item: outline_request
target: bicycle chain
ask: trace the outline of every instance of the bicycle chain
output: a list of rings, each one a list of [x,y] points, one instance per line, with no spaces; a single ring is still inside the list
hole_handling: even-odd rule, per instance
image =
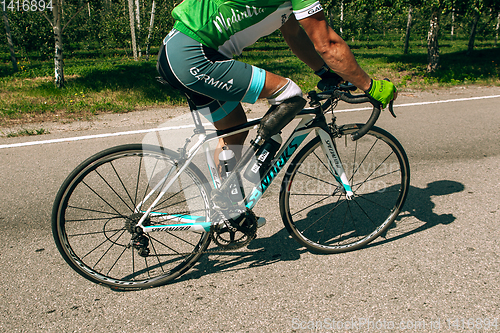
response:
[[[242,248],[248,245],[252,240],[256,238],[257,223],[257,219],[254,213],[250,210],[246,210],[245,214],[247,219],[249,218],[253,221],[248,231],[244,231],[238,230],[246,235],[248,239],[247,241],[232,248],[231,245],[226,246],[222,246],[216,241],[214,236],[217,232],[212,225],[209,236],[214,242],[216,244],[220,246],[218,248],[202,251],[183,253],[176,253],[177,255],[186,256],[194,254],[207,254],[222,253]],[[225,220],[223,216],[219,211],[217,213],[222,222],[223,220],[225,224],[230,223],[230,221]],[[238,229],[235,225],[233,228]],[[250,236],[247,232],[251,232]]]
[[[219,211],[215,212],[214,216],[218,216],[218,220],[226,225],[225,230],[211,230],[210,236],[216,244],[226,250],[232,250],[241,248],[247,245],[256,237],[257,223],[257,219],[254,213],[250,209],[238,210],[232,212],[240,215],[235,219],[232,218],[226,219],[223,213]],[[236,240],[227,240],[222,235],[227,233],[232,238],[237,232],[241,232],[242,236]]]

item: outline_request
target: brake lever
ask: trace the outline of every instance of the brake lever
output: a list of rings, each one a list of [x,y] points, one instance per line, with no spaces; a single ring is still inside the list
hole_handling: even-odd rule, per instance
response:
[[[396,117],[396,116],[394,112],[393,106],[394,102],[392,99],[389,103],[389,106],[388,107],[391,114],[395,119]]]
[[[395,119],[396,117],[396,116],[393,109],[393,104],[394,100],[391,100],[389,103],[389,110],[391,114]],[[385,81],[391,82],[388,78],[384,78]]]

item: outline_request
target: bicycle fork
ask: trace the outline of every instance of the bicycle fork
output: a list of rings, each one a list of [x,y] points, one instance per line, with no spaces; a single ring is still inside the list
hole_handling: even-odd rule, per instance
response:
[[[353,192],[346,174],[339,156],[337,152],[336,146],[330,134],[320,127],[319,129],[315,130],[320,137],[322,142],[321,148],[322,147],[323,152],[327,158],[329,165],[329,169],[332,174],[340,185],[344,190],[347,200],[352,200],[354,196]]]

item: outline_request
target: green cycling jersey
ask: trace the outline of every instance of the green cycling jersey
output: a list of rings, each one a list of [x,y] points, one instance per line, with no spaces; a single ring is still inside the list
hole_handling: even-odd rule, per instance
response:
[[[289,1],[277,0],[185,0],[173,9],[172,15],[176,21],[174,28],[207,46],[217,50],[231,59],[233,55],[239,55],[245,47],[253,44],[261,37],[271,33],[283,25],[293,13],[298,21],[322,10],[321,4],[316,0],[293,0]]]

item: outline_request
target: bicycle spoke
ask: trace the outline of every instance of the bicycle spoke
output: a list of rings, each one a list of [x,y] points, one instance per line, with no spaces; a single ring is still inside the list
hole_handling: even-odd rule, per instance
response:
[[[110,212],[100,211],[92,209],[81,207],[79,207],[68,205],[68,208],[70,208],[82,210],[90,212],[102,213],[103,214],[116,215],[117,217],[121,217],[121,214],[115,214]]]
[[[95,194],[105,203],[119,215],[123,217],[125,217],[116,209],[107,201],[102,197],[95,191],[84,181],[82,181],[82,185],[83,184],[86,186]]]
[[[310,250],[325,253],[336,253],[356,249],[370,242],[387,229],[398,214],[392,214],[399,209],[405,197],[400,195],[406,191],[407,184],[406,172],[408,165],[405,155],[395,148],[400,146],[386,131],[370,130],[362,139],[354,142],[346,141],[345,146],[335,143],[339,158],[342,162],[347,161],[353,166],[343,164],[355,196],[347,198],[338,183],[337,178],[327,166],[327,157],[322,158],[321,138],[316,137],[297,153],[285,178],[280,195],[280,205],[284,221],[294,238]],[[314,189],[319,189],[326,183],[335,183],[337,188],[331,196],[322,196]],[[341,131],[342,138],[352,134],[358,127],[353,126]],[[293,178],[298,176],[302,177],[299,182]],[[330,201],[328,197],[336,198]]]
[[[85,236],[101,234],[104,232],[102,231],[98,231],[94,232],[90,232],[75,234],[69,234],[66,236],[70,237]],[[119,229],[115,229],[107,230],[108,232],[112,232],[124,230],[125,229],[121,228]]]
[[[355,189],[358,189],[364,185],[364,184],[381,178],[401,171],[400,169],[399,169],[392,172],[380,175],[376,177],[370,179],[366,179],[364,182],[360,183],[353,184],[352,187],[360,185]]]
[[[371,176],[372,175],[380,168],[383,164],[393,153],[392,151],[375,169],[368,175],[362,183],[365,183]]]
[[[190,189],[190,187],[195,186],[197,185],[192,184],[194,185],[190,185],[172,194],[168,197],[166,198],[162,201],[158,203],[157,202],[157,207],[159,207],[164,203],[168,201],[173,199],[175,196],[180,195]],[[175,204],[176,204],[188,201],[187,200],[187,198],[183,200],[185,201],[176,202]],[[166,207],[170,207],[168,206],[163,206]],[[195,198],[192,199],[196,199],[196,196]]]
[[[143,160],[143,156],[141,155],[140,157],[139,164],[137,172],[137,180],[135,188],[134,205],[135,208],[137,205],[137,197],[139,186],[140,177],[142,164]]]
[[[165,247],[166,248],[170,250],[176,254],[181,254],[181,253],[167,245],[157,239],[156,239],[150,235],[149,236],[149,237]],[[196,246],[195,245],[188,242],[186,242],[190,245]],[[169,233],[169,234],[173,236],[173,234]],[[179,237],[175,236],[176,237],[178,238]]]
[[[296,173],[310,178],[332,186],[336,186],[337,188],[337,185],[330,182],[324,180],[317,177],[315,177],[305,173],[298,171],[300,172]]]
[[[314,151],[313,153],[314,155],[318,160],[331,175],[335,177],[337,176],[336,173],[332,172],[332,171],[323,161]],[[325,180],[320,180],[323,181]]]
[[[141,202],[145,202],[144,201],[148,193],[148,189],[150,188],[150,182],[152,181],[154,173],[159,162],[158,158],[157,160],[156,158],[154,167],[150,174],[148,178],[149,180],[147,183],[147,185],[145,187],[144,193],[142,197]],[[134,207],[136,206],[135,204]]]
[[[377,202],[374,201],[367,198],[366,197],[365,195],[359,195],[358,197],[371,203],[376,205],[389,211],[390,211],[392,210],[393,209],[382,205]]]
[[[158,262],[158,265],[161,269],[163,273],[165,272],[162,264],[158,255],[158,251],[157,253],[156,248],[154,245],[154,242],[151,241],[152,237],[149,236],[151,235],[148,235],[149,241],[153,250],[153,253],[155,253],[155,256]]]
[[[375,227],[379,226],[374,222],[370,216],[366,211],[358,202],[359,201],[354,201],[354,204],[356,204],[366,217],[372,224]]]
[[[127,249],[127,247],[124,247],[122,251],[118,257],[110,268],[106,274],[110,274],[111,271],[115,266],[120,259]]]
[[[372,145],[368,151],[365,155],[363,159],[356,170],[357,171],[354,171],[351,177],[350,181],[352,181],[352,177],[357,173],[361,166],[364,162],[368,156],[375,146],[379,139],[377,137],[377,139]],[[356,152],[357,150],[357,141],[356,143]]]
[[[306,231],[313,226],[320,220],[324,218],[324,217],[332,212],[344,202],[342,201],[340,201],[340,197],[339,197],[336,202],[334,207],[332,208],[327,212],[320,217],[316,219],[316,221],[308,226],[309,227],[305,228],[302,232],[304,232]]]
[[[330,197],[330,195],[326,196],[324,196],[326,197],[313,203],[308,206],[307,206],[302,209],[298,211],[291,215],[293,216],[298,214],[305,210],[322,202]]]
[[[110,164],[115,174],[120,182],[128,197],[134,207],[135,207],[135,204],[132,198],[118,173],[114,166],[112,161],[110,161]]]
[[[85,258],[92,253],[104,244],[110,241],[108,239],[106,236],[106,239],[100,243],[100,244],[93,248],[93,249],[83,256],[82,257],[83,260]],[[120,230],[119,230],[112,235],[110,236],[112,237],[119,233]],[[110,242],[112,243],[110,246],[111,248],[114,244],[115,246],[114,242]],[[123,230],[122,234],[123,236],[123,232],[126,232]],[[119,238],[122,236],[120,235],[118,238]],[[107,252],[108,251],[104,252],[107,253]],[[109,247],[108,250],[109,252]]]
[[[110,189],[112,192],[116,194],[121,201],[129,208],[132,213],[133,211],[133,210],[125,201],[108,182],[96,169],[95,171],[99,176],[106,184]]]

